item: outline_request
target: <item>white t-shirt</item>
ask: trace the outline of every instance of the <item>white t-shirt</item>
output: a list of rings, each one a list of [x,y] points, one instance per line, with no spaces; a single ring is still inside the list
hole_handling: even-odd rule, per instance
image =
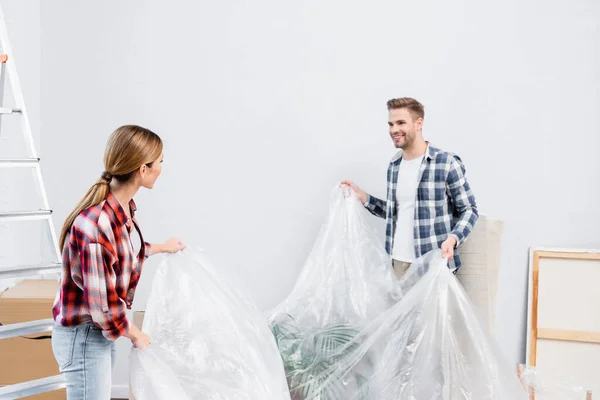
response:
[[[402,159],[399,166],[397,186],[396,189],[396,224],[393,243],[392,258],[399,261],[410,262],[414,262],[415,257],[414,244],[414,217],[420,167],[424,156],[419,157],[411,160]]]

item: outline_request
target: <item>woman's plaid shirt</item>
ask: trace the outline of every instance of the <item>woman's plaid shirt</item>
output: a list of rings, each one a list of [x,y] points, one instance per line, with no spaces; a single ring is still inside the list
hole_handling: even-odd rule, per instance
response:
[[[129,324],[125,311],[131,308],[136,287],[139,280],[144,260],[150,255],[150,245],[144,241],[135,218],[130,222],[125,212],[113,194],[110,192],[106,200],[83,211],[75,220],[63,251],[62,271],[60,284],[53,308],[54,319],[57,324],[65,326],[73,326],[88,322],[92,322],[101,329],[104,336],[110,340],[114,340],[128,332]],[[130,236],[132,223],[140,236],[140,250],[136,255]],[[132,217],[136,209],[133,199],[129,204]]]

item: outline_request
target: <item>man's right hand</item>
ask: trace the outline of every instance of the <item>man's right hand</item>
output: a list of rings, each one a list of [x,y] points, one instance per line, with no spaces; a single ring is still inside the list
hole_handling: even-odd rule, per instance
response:
[[[341,182],[341,184],[349,186],[357,195],[357,196],[363,205],[367,202],[367,193],[361,189],[355,184],[351,181],[347,180],[345,180]]]

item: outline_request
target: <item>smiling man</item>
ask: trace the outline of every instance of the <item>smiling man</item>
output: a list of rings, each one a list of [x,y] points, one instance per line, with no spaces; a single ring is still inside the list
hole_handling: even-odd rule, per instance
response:
[[[368,194],[351,181],[341,182],[351,187],[368,210],[373,214],[386,220],[386,250],[391,256],[396,277],[401,278],[414,260],[427,252],[440,247],[444,257],[448,257],[450,269],[460,268],[461,264],[457,248],[466,241],[478,219],[478,213],[475,198],[465,176],[465,168],[459,156],[436,148],[423,139],[422,131],[424,116],[424,106],[413,98],[398,98],[387,101],[387,106],[389,113],[389,133],[396,148],[401,149],[390,162],[387,173],[387,199],[382,200]]]

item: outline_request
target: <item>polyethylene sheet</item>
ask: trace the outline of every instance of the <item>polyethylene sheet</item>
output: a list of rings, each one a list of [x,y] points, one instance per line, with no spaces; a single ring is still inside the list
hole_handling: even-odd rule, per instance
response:
[[[531,396],[531,399],[540,400],[584,400],[591,399],[593,394],[600,393],[600,383],[596,382],[588,382],[585,386],[583,382],[579,382],[573,377],[555,373],[548,373],[548,371],[541,371],[536,367],[520,364],[518,368],[520,380]]]
[[[143,329],[151,338],[153,343],[144,350],[132,350],[130,368],[131,388],[136,400],[192,399],[215,400],[255,400],[262,399],[285,400],[290,398],[281,358],[273,336],[264,317],[246,297],[218,274],[203,253],[189,249],[166,256],[156,274],[144,318]]]
[[[330,212],[310,255],[291,294],[271,314],[270,325],[279,346],[293,399],[364,399],[373,400],[410,399],[478,399],[527,399],[527,395],[518,378],[515,366],[508,364],[456,278],[449,269],[439,250],[432,251],[414,262],[401,281],[395,279],[389,259],[366,218],[371,218],[353,192],[345,186],[332,191]]]

